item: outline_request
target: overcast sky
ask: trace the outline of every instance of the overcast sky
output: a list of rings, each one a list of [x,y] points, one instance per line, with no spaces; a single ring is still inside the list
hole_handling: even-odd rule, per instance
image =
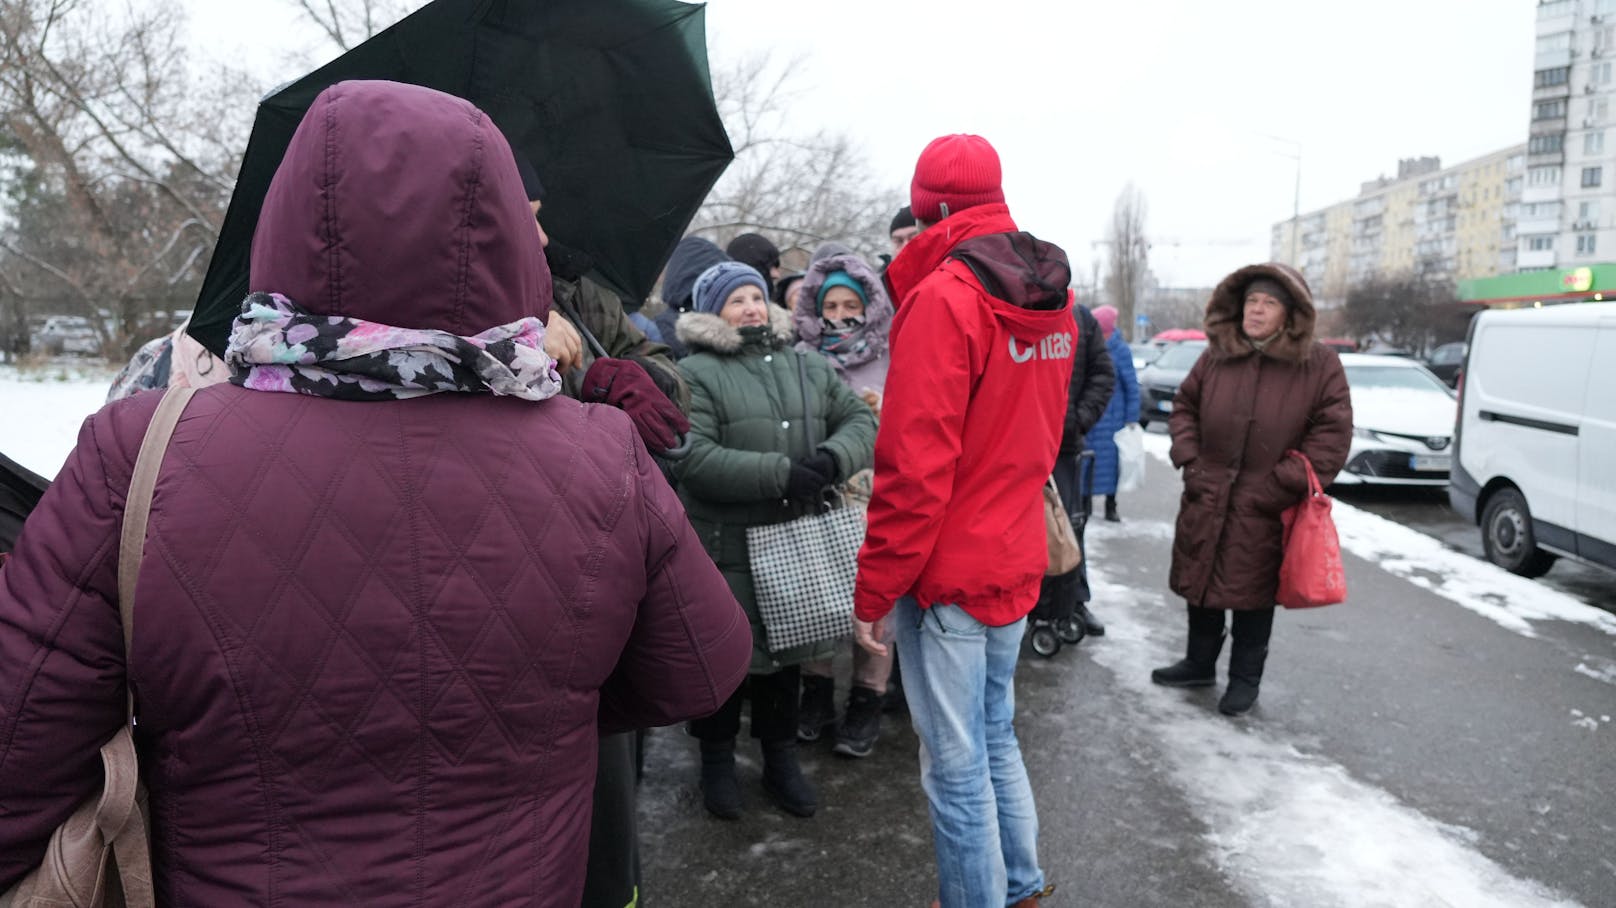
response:
[[[1206,286],[1244,262],[1268,258],[1270,226],[1291,215],[1295,181],[1294,146],[1266,135],[1301,144],[1301,205],[1304,212],[1353,196],[1360,182],[1395,170],[1397,158],[1438,154],[1447,165],[1526,141],[1534,43],[1535,0],[1360,0],[1354,3],[1256,0],[1059,3],[1046,0],[817,0],[807,3],[766,0],[711,0],[708,9],[709,47],[715,63],[766,49],[803,62],[793,122],[845,131],[861,141],[879,176],[906,188],[915,158],[930,138],[954,131],[985,135],[1001,153],[1008,203],[1021,226],[1066,248],[1078,273],[1087,276],[1118,192],[1131,180],[1146,194],[1157,278],[1171,286]],[[189,0],[195,34],[216,52],[259,60],[270,83],[301,75],[297,55],[328,54],[311,31],[294,26],[288,0],[241,3]]]

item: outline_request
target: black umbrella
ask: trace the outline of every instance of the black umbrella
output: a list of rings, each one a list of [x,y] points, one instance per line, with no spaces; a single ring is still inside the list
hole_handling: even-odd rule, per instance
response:
[[[629,299],[645,299],[692,216],[734,155],[713,99],[705,47],[705,5],[664,0],[437,0],[305,77],[273,92],[260,103],[235,190],[189,327],[190,335],[221,356],[248,286],[249,253],[253,233],[268,186],[304,113],[323,89],[342,80],[381,79],[418,84],[463,97],[486,111],[541,174],[547,191],[544,220],[547,231],[594,257],[594,279]]]
[[[37,475],[4,456],[0,454],[0,552],[11,552],[29,514],[37,504],[49,485],[49,481]]]

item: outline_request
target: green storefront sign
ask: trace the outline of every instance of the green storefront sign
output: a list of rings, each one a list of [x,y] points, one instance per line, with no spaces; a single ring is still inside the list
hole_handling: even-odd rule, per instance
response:
[[[1616,301],[1616,263],[1602,263],[1573,269],[1524,272],[1459,282],[1458,296],[1461,301],[1487,304],[1513,302],[1530,304],[1541,301],[1563,302],[1567,301],[1603,299],[1607,294]]]

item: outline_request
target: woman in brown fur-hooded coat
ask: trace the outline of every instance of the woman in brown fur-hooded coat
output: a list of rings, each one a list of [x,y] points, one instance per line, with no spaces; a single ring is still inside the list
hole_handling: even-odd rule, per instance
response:
[[[1222,609],[1235,611],[1230,693],[1222,706],[1240,707],[1244,694],[1228,702],[1246,683],[1253,703],[1266,649],[1283,551],[1281,512],[1304,499],[1308,489],[1305,467],[1286,452],[1298,449],[1310,459],[1322,485],[1330,483],[1346,461],[1352,433],[1352,410],[1346,375],[1335,352],[1313,341],[1316,315],[1308,286],[1300,274],[1288,266],[1271,263],[1240,268],[1223,280],[1212,294],[1204,320],[1209,347],[1179,387],[1170,421],[1172,463],[1184,470],[1184,487],[1174,541],[1169,585],[1190,604],[1190,642],[1187,660],[1154,674],[1157,682],[1185,686],[1211,684],[1224,624]],[[1260,292],[1285,304],[1284,324],[1267,339],[1249,337],[1242,326],[1248,299]]]

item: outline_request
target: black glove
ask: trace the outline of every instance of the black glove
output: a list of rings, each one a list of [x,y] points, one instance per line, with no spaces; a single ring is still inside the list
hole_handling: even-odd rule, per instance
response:
[[[815,498],[825,489],[836,481],[837,468],[834,456],[821,448],[806,458],[792,462],[788,479],[787,497],[793,500],[809,500]]]

